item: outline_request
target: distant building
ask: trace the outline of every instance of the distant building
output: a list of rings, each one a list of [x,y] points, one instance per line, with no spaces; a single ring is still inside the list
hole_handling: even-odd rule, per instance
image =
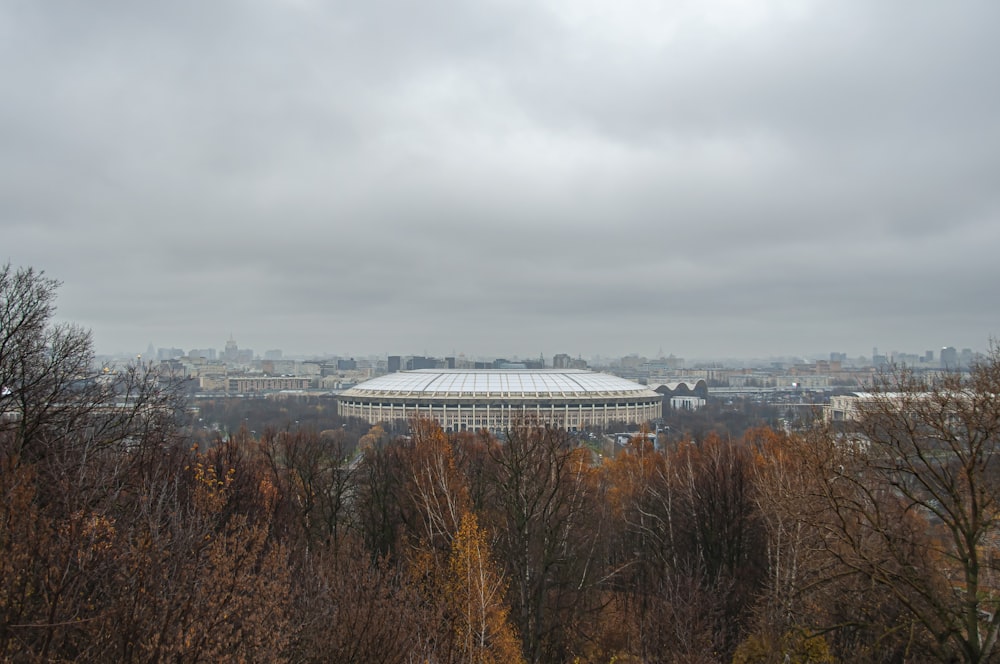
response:
[[[828,422],[842,422],[859,421],[869,414],[873,414],[919,412],[927,408],[928,399],[935,410],[942,405],[933,392],[854,392],[849,394],[831,396],[829,404],[823,408],[824,420]],[[973,392],[958,392],[951,395],[949,401],[953,400],[958,401],[973,398]]]
[[[553,368],[561,369],[565,369],[569,368],[573,369],[584,370],[588,369],[588,365],[586,361],[581,358],[573,358],[567,354],[558,354],[553,356]]]
[[[868,401],[873,397],[868,393],[857,392],[846,395],[838,395],[832,396],[828,405],[824,406],[823,412],[825,421],[829,422],[850,421],[859,419],[862,402]]]
[[[824,389],[830,387],[831,381],[829,375],[797,375],[781,375],[775,376],[773,380],[775,387],[789,389]]]
[[[303,390],[312,387],[312,379],[307,377],[279,377],[257,376],[241,376],[239,377],[229,377],[227,381],[227,392],[241,394],[270,391],[291,390]]]
[[[226,387],[226,380],[224,376],[199,376],[199,389],[206,392],[220,391],[224,391]]]
[[[200,376],[225,377],[227,374],[227,368],[225,364],[221,362],[212,362],[201,365],[197,369],[197,374]],[[220,384],[218,389],[222,389],[224,385]]]
[[[678,381],[666,383],[650,384],[649,388],[661,396],[661,405],[663,416],[667,415],[669,409],[676,409],[675,403],[686,409],[694,409],[707,404],[708,392],[708,386],[704,378],[692,381]]]
[[[237,343],[231,336],[227,341],[222,356],[222,360],[229,362],[237,362],[239,349]]]
[[[444,362],[435,358],[430,358],[422,356],[414,356],[406,359],[406,370],[408,371],[425,369],[440,368],[443,366]]]
[[[293,360],[271,359],[266,359],[261,362],[261,369],[265,374],[272,375],[287,375],[296,373],[296,362]]]
[[[544,357],[540,357],[536,359],[526,360],[523,363],[527,369],[537,369],[539,370],[546,369],[546,365]]]
[[[323,375],[323,367],[321,363],[317,362],[296,362],[295,367],[294,374],[300,376],[314,376],[318,377]]]
[[[400,371],[402,366],[401,360],[401,356],[388,356],[387,361],[387,373],[395,373]]]
[[[706,405],[707,401],[703,398],[694,396],[679,396],[675,397],[671,397],[669,401],[670,408],[674,410],[696,410]]]
[[[959,366],[959,360],[958,351],[953,346],[943,347],[940,353],[940,364],[942,368],[949,369],[957,369]]]
[[[567,354],[561,353],[553,356],[552,365],[554,369],[566,369],[571,367],[572,363],[572,358]]]

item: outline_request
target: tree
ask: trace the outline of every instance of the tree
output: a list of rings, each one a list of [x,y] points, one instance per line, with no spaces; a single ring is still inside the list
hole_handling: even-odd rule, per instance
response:
[[[597,592],[602,575],[604,517],[601,478],[592,466],[589,449],[575,447],[565,431],[523,422],[508,429],[505,442],[491,446],[489,476],[492,487],[492,508],[484,511],[483,520],[497,536],[495,551],[511,584],[509,594],[513,619],[523,643],[526,659],[533,662],[571,660],[574,643],[580,641],[575,631],[601,607],[602,600]]]
[[[122,537],[108,583],[108,611],[91,640],[106,642],[98,659],[130,661],[283,661],[291,629],[288,619],[290,578],[286,549],[269,538],[272,505],[262,505],[257,512],[232,507],[237,477],[250,471],[219,463],[219,449],[193,456],[171,485],[147,494],[145,518],[121,523]]]
[[[459,529],[454,538],[449,562],[448,595],[455,623],[456,648],[459,661],[471,664],[515,664],[522,661],[519,642],[508,620],[508,609],[504,601],[505,581],[495,565],[485,531],[479,527],[475,514],[468,512],[462,517]]]
[[[291,660],[298,662],[320,662],[402,664],[425,661],[422,639],[427,632],[436,629],[438,615],[432,611],[429,617],[426,606],[402,569],[387,558],[372,559],[356,538],[349,534],[336,546],[318,547],[309,558],[302,561],[294,585],[294,618],[296,626],[291,647]]]
[[[170,384],[149,367],[137,363],[123,368],[95,368],[89,333],[73,325],[52,323],[56,282],[31,269],[0,268],[0,560],[4,561],[0,586],[0,658],[39,661],[193,661],[226,657],[280,662],[287,634],[285,598],[289,584],[285,548],[270,538],[273,497],[262,488],[251,461],[230,444],[201,456],[184,446],[178,425],[181,400]]]
[[[0,557],[7,561],[0,601],[0,652],[4,656],[86,659],[93,656],[95,632],[111,611],[108,586],[139,504],[144,483],[171,455],[176,442],[177,394],[165,389],[156,373],[138,364],[112,371],[94,369],[90,333],[72,325],[53,323],[56,281],[30,268],[13,269],[9,264],[0,268],[0,475],[0,514]]]
[[[416,420],[411,423],[412,441],[403,447],[404,465],[408,470],[408,475],[405,492],[411,516],[407,519],[410,524],[412,535],[430,547],[445,550],[450,546],[463,518],[470,508],[468,493],[464,480],[457,468],[451,442],[437,423],[431,420]]]
[[[813,515],[825,508],[823,502],[817,500],[813,485],[814,475],[811,470],[824,447],[800,438],[777,433],[769,429],[759,428],[748,432],[744,439],[758,456],[754,468],[755,502],[765,531],[766,581],[758,606],[761,629],[783,634],[810,613],[805,590],[829,575],[829,561],[821,553],[822,538]]]
[[[362,446],[363,452],[356,469],[357,487],[354,504],[358,525],[366,547],[375,558],[398,554],[400,540],[406,531],[401,511],[401,493],[407,471],[402,467],[400,449],[396,444]]]
[[[757,602],[750,636],[740,646],[743,658],[770,657],[775,661],[804,656],[803,645],[825,643],[844,659],[856,662],[906,661],[917,648],[920,635],[899,601],[839,559],[840,549],[828,535],[827,525],[836,521],[829,504],[828,482],[842,468],[846,449],[821,429],[802,434],[786,434],[764,429],[749,431],[745,441],[759,454],[755,467],[755,500],[765,532],[766,578]]]
[[[1000,465],[1000,350],[994,346],[986,360],[974,366],[969,374],[951,373],[929,382],[905,370],[883,377],[872,394],[860,401],[858,427],[839,440],[840,457],[828,467],[822,489],[831,509],[829,518],[820,524],[827,536],[827,549],[843,564],[897,598],[914,622],[928,632],[928,654],[941,661],[984,662],[995,657],[1000,621]]]
[[[283,526],[302,538],[302,548],[307,550],[319,542],[330,543],[335,548],[347,532],[349,523],[348,500],[353,481],[353,469],[345,452],[343,437],[339,431],[325,437],[308,428],[279,432],[268,428],[258,443],[268,471],[269,480],[279,493],[279,510],[282,516]]]
[[[646,441],[634,440],[623,456],[610,464],[615,483],[614,500],[624,527],[619,541],[620,561],[626,563],[622,577],[626,596],[631,603],[641,654],[650,661],[660,661],[670,653],[670,661],[700,662],[731,654],[751,616],[752,603],[762,584],[762,548],[763,530],[758,519],[753,482],[754,458],[749,448],[710,435],[699,445],[686,441],[670,451],[656,452]]]

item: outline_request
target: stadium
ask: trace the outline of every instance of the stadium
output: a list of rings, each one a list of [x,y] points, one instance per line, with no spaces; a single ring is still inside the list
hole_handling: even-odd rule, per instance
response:
[[[621,424],[640,424],[662,417],[662,396],[643,385],[610,375],[582,370],[472,370],[426,369],[394,373],[371,379],[341,393],[338,397],[338,411],[341,416],[361,418],[373,424],[424,418],[436,420],[444,430],[455,431],[487,429],[495,431],[504,430],[515,420],[530,419],[567,430],[602,429]]]

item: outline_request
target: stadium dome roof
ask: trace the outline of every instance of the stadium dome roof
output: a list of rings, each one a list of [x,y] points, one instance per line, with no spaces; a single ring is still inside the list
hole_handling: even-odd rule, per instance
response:
[[[344,392],[342,396],[385,396],[406,397],[507,399],[620,397],[660,397],[646,386],[615,376],[583,370],[551,370],[505,369],[499,370],[425,369],[389,374],[366,381]]]

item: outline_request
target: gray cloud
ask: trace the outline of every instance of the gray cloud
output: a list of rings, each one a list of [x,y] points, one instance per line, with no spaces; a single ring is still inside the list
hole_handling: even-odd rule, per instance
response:
[[[302,352],[412,352],[490,354],[672,352],[686,357],[869,350],[873,343],[913,351],[944,345],[982,347],[1000,328],[996,250],[1000,245],[1000,93],[995,86],[1000,8],[995,3],[731,2],[488,2],[364,3],[296,1],[135,3],[104,1],[0,4],[0,82],[6,92],[0,111],[0,258],[36,266],[64,281],[59,313],[92,328],[99,350],[139,350],[146,345],[217,346],[232,332],[242,345]]]

